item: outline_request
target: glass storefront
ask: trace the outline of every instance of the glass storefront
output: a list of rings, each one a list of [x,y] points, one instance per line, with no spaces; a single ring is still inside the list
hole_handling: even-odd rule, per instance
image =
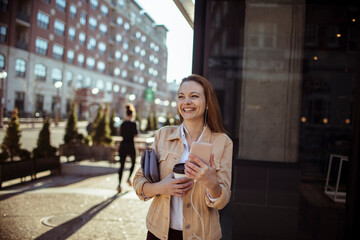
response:
[[[249,0],[245,1],[207,1],[207,10],[202,14],[205,24],[204,57],[203,69],[199,71],[206,76],[215,88],[222,110],[224,124],[234,142],[233,187],[233,198],[231,207],[232,221],[232,239],[343,239],[345,235],[346,209],[346,197],[352,149],[355,89],[355,82],[359,80],[359,36],[360,8],[345,1],[324,4],[319,1],[289,0]],[[230,239],[228,231],[224,235],[224,239]]]

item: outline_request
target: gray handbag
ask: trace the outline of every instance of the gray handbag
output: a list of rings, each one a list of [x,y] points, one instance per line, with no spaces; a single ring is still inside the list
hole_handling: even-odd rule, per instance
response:
[[[141,156],[141,161],[140,159],[141,165],[141,167],[144,175],[147,180],[152,183],[158,182],[160,179],[158,162],[154,149],[148,147],[148,148],[145,149]]]

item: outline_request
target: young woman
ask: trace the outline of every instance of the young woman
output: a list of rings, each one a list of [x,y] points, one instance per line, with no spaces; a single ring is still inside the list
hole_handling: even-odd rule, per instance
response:
[[[146,222],[148,230],[147,239],[198,239],[207,240],[220,239],[222,236],[219,218],[218,210],[226,206],[230,198],[230,193],[233,144],[231,140],[225,133],[221,120],[220,110],[214,90],[208,80],[198,75],[191,75],[183,79],[178,91],[178,113],[180,117],[181,125],[175,126],[163,127],[156,132],[153,147],[159,160],[160,181],[156,183],[151,183],[146,180],[140,168],[134,178],[134,188],[139,198],[143,200],[154,198],[148,212]],[[189,152],[193,142],[212,143],[212,154],[207,164]],[[185,161],[185,169],[186,177],[174,179],[172,171],[174,164]]]
[[[138,133],[136,123],[131,120],[133,119],[135,112],[135,110],[133,106],[127,103],[126,108],[126,116],[125,121],[121,124],[120,129],[120,134],[123,138],[119,148],[120,163],[121,165],[119,169],[118,175],[119,179],[118,184],[118,191],[120,194],[121,190],[121,182],[122,176],[124,169],[125,161],[127,156],[130,156],[132,164],[130,170],[129,176],[127,182],[131,187],[131,183],[130,179],[133,171],[134,170],[136,153],[134,143],[134,138]]]

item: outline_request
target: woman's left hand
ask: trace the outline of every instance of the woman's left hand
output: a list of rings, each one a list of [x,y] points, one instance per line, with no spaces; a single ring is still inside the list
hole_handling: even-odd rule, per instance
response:
[[[214,155],[212,154],[211,153],[210,162],[210,166],[205,163],[194,155],[190,154],[189,157],[189,161],[185,161],[185,172],[186,176],[198,182],[202,185],[209,189],[211,197],[216,198],[214,197],[218,197],[221,193],[221,189],[218,180],[216,176],[216,171],[214,159]],[[219,190],[220,188],[220,192],[219,194]]]

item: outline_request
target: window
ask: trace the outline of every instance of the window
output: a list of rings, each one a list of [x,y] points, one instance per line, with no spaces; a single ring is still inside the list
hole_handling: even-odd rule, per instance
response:
[[[127,41],[126,40],[123,44],[123,48],[126,49],[130,48],[129,47],[129,45]]]
[[[125,78],[129,75],[128,74],[126,70],[124,70],[121,75],[122,75],[123,78]]]
[[[100,89],[101,90],[105,89],[104,88],[104,81],[102,79],[98,79],[96,83],[96,87]]]
[[[0,25],[0,42],[4,42],[2,43],[6,42],[7,32],[7,27],[3,26]]]
[[[90,0],[90,4],[93,9],[96,10],[97,10],[98,4],[98,0]]]
[[[41,113],[43,112],[44,99],[44,95],[37,94],[36,96],[35,107],[35,111]]]
[[[62,60],[64,48],[62,46],[55,44],[53,46],[53,56],[55,59]]]
[[[94,50],[96,46],[96,40],[94,38],[90,37],[88,43],[87,48],[90,50]]]
[[[86,77],[85,79],[84,86],[87,87],[91,87],[92,85],[92,78],[90,77]]]
[[[327,40],[327,46],[333,48],[339,47],[339,36],[338,38],[339,31],[339,27],[335,26],[329,26],[327,30],[327,35],[328,33]]]
[[[124,5],[124,0],[118,0],[118,5],[121,7],[125,6]]]
[[[76,87],[77,88],[82,88],[84,86],[83,79],[84,78],[83,75],[79,74],[78,76],[77,74]]]
[[[36,50],[35,48],[36,53],[47,56],[48,43],[47,41],[37,38],[35,42],[35,44]]]
[[[70,5],[70,9],[69,7],[71,17],[74,18],[76,18],[77,14],[77,9],[75,5]]]
[[[99,28],[102,34],[105,35],[106,35],[107,31],[107,26],[106,25],[101,23],[99,26]]]
[[[45,29],[48,29],[49,21],[49,16],[41,12],[38,12],[37,17],[37,23],[38,27]]]
[[[15,106],[18,110],[19,112],[23,112],[24,110],[24,104],[25,96],[25,92],[15,92]]]
[[[105,69],[105,63],[101,61],[100,60],[97,64],[97,68],[99,72],[103,73]]]
[[[95,18],[91,17],[89,19],[90,29],[95,30],[97,26],[97,20]]]
[[[56,0],[56,8],[61,11],[64,12],[65,12],[66,6],[66,1],[64,0]]]
[[[105,54],[106,50],[106,44],[102,42],[101,41],[98,45],[99,52],[103,54]]]
[[[118,16],[117,21],[118,26],[121,26],[123,24],[123,20],[120,16],[119,18]]]
[[[112,83],[108,81],[107,83],[106,81],[106,90],[107,92],[111,92],[112,88]]]
[[[62,22],[58,20],[55,20],[54,23],[54,28],[55,28],[54,32],[59,35],[62,36],[64,35],[65,28],[65,24]]]
[[[70,27],[68,30],[69,40],[74,41],[75,40],[76,32],[75,28],[74,27]]]
[[[0,10],[4,12],[7,12],[8,10],[8,0],[3,0],[1,1],[0,2]]]
[[[26,72],[26,61],[22,59],[17,59],[15,63],[15,68],[16,76],[19,77],[23,77],[24,79]]]
[[[137,68],[140,66],[140,62],[137,60],[135,60],[134,63],[134,67]]]
[[[89,70],[93,70],[95,65],[95,59],[88,57],[86,63],[87,67]]]
[[[108,14],[108,8],[104,5],[103,6],[102,4],[101,9],[102,14],[105,18]]]
[[[68,63],[73,63],[74,61],[74,51],[72,50],[68,50],[67,55],[67,59]]]
[[[305,31],[305,45],[308,46],[315,46],[317,45],[318,37],[317,39],[318,34],[318,30],[317,26],[313,25],[307,25]]]
[[[115,76],[119,76],[121,72],[122,71],[118,68],[115,68],[114,70],[114,74]]]
[[[73,81],[73,73],[71,72],[66,72],[66,82],[67,86],[71,86]]]
[[[0,55],[0,70],[5,69],[5,56],[1,54]]]
[[[86,19],[87,15],[86,12],[82,11],[80,17],[80,24],[82,25],[86,25]]]
[[[118,60],[122,59],[121,58],[121,52],[119,51],[115,51],[115,58]]]
[[[357,49],[357,38],[356,33],[357,31],[353,28],[348,28],[348,36],[347,41],[348,39],[347,46],[347,50],[350,52],[355,52]]]
[[[84,63],[84,55],[83,54],[79,54],[77,60],[78,61],[78,65],[82,67]]]
[[[124,54],[122,58],[122,59],[125,63],[128,62],[128,55],[126,54]]]
[[[127,31],[131,30],[130,29],[130,24],[129,23],[125,23],[124,25],[124,29]]]
[[[42,64],[35,64],[34,73],[36,77],[36,80],[45,82],[46,80],[46,67]]]
[[[52,71],[51,77],[53,82],[54,83],[60,81],[62,81],[62,71],[58,68],[54,68]]]
[[[81,32],[79,34],[79,41],[81,46],[83,46],[85,42],[86,38],[86,37],[85,33]]]
[[[119,43],[122,41],[122,37],[121,34],[116,34],[116,42]]]

